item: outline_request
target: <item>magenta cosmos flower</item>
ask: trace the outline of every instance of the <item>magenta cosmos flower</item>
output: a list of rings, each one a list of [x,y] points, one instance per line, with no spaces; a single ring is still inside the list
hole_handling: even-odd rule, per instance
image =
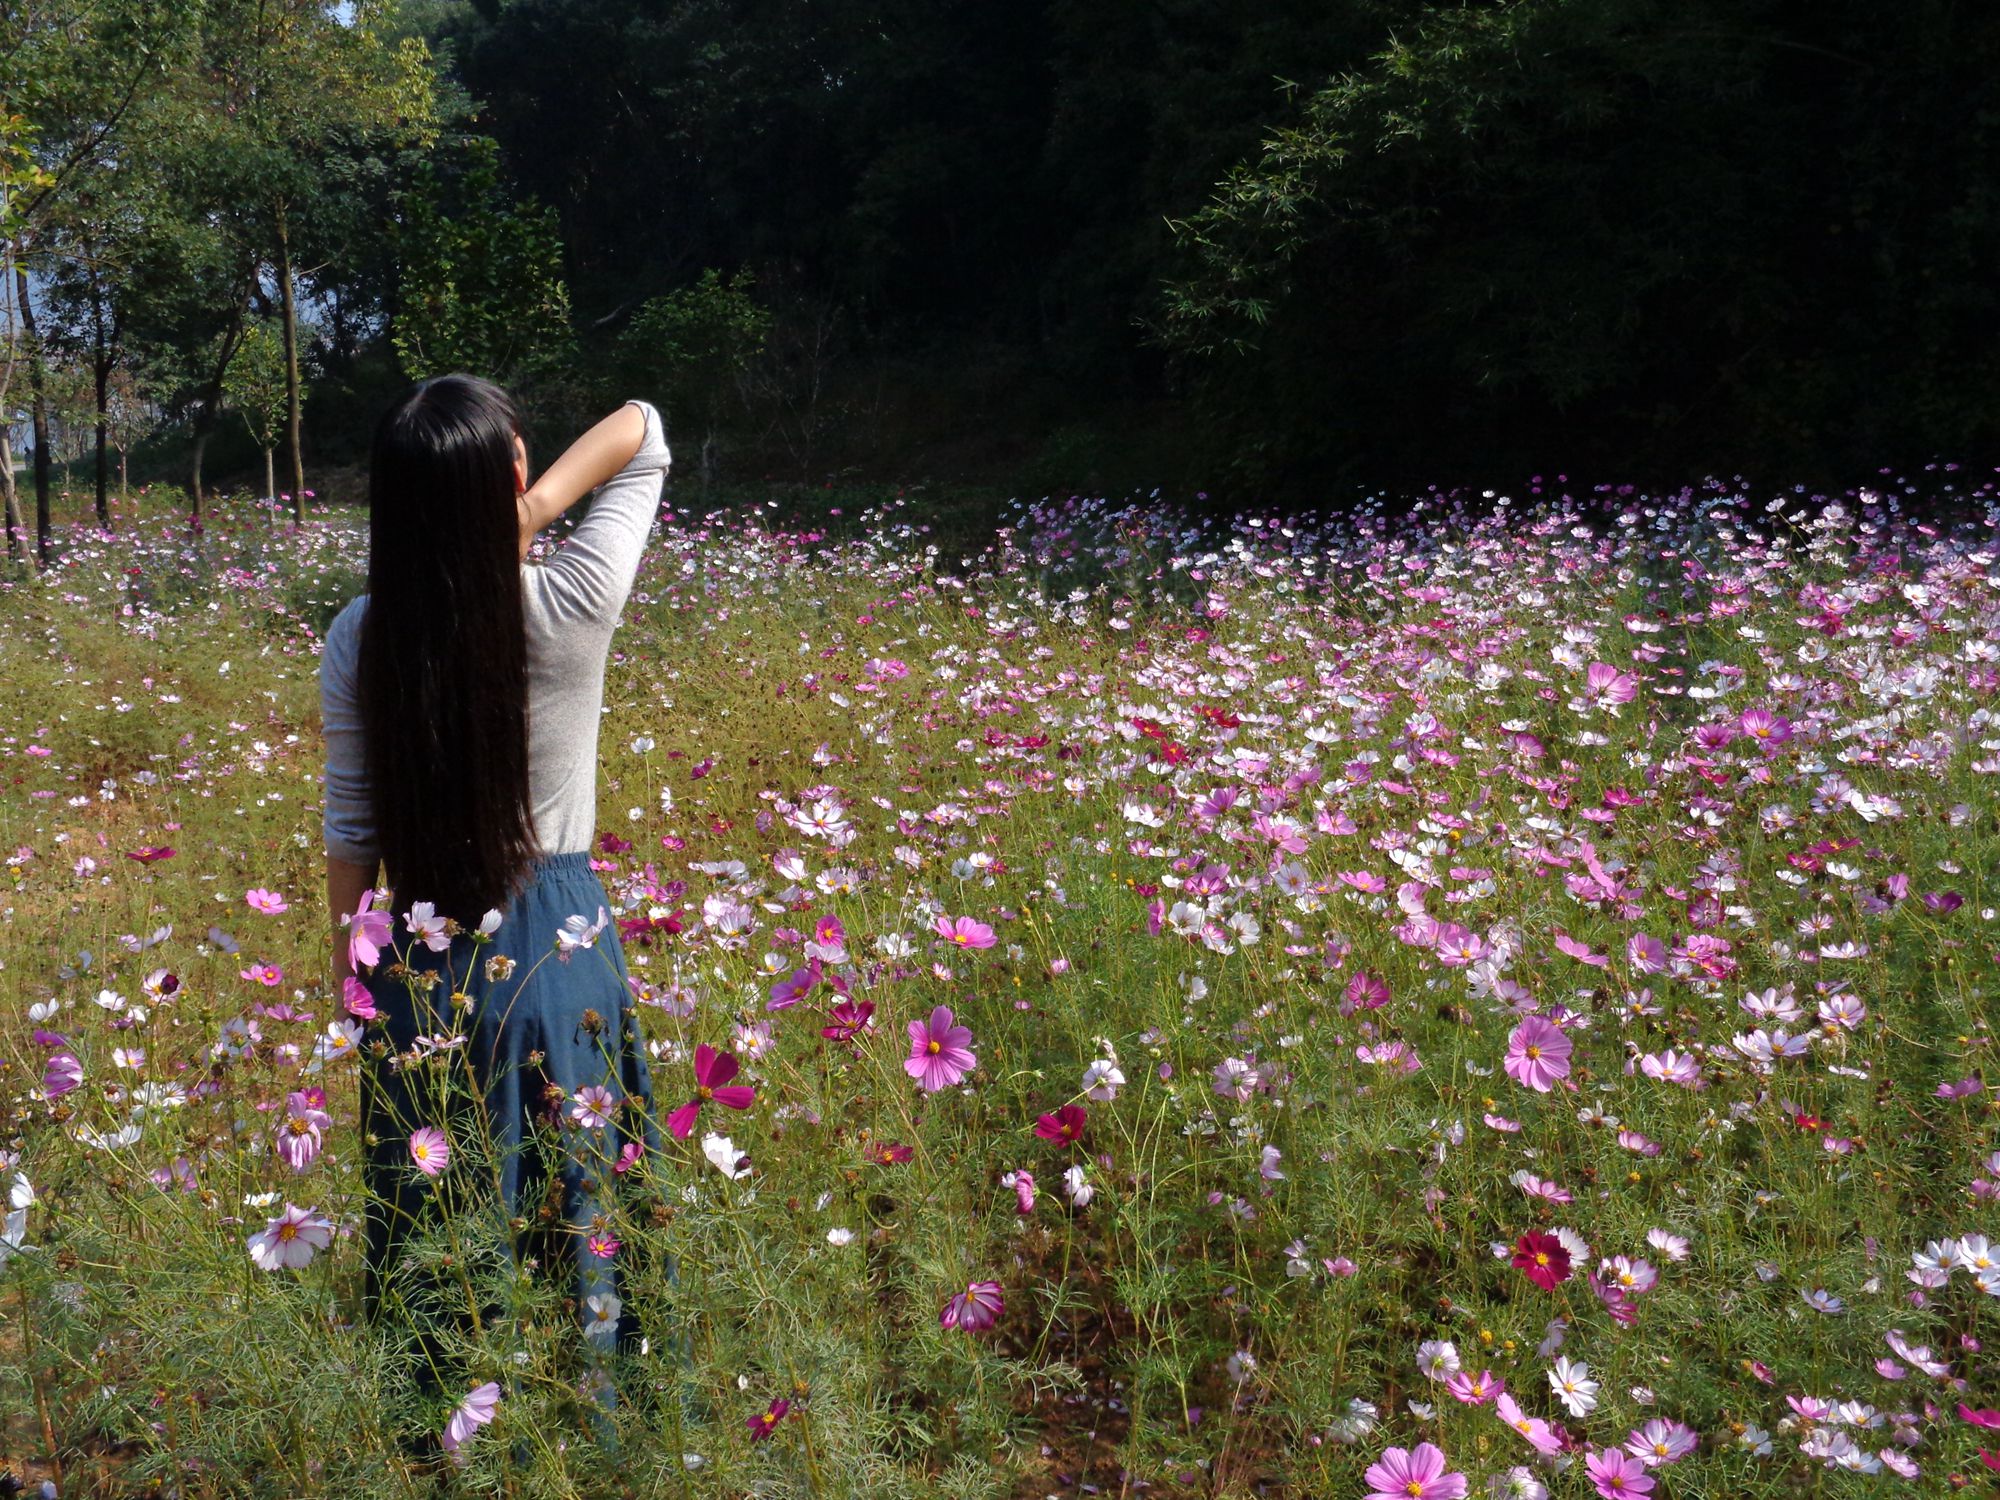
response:
[[[1463,1500],[1469,1483],[1463,1473],[1449,1472],[1445,1455],[1433,1444],[1424,1441],[1413,1451],[1391,1446],[1366,1472],[1365,1479],[1371,1488],[1365,1500]]]
[[[498,1383],[489,1381],[472,1390],[454,1410],[443,1435],[442,1446],[459,1461],[459,1449],[479,1428],[493,1421],[501,1393]]]
[[[1655,1482],[1640,1462],[1617,1448],[1607,1448],[1601,1451],[1586,1454],[1585,1467],[1599,1494],[1605,1500],[1629,1500],[1651,1494]]]
[[[393,932],[393,916],[388,912],[373,909],[376,891],[370,889],[364,893],[356,910],[348,919],[350,964],[356,967],[372,967],[379,962],[382,946],[389,942]]]
[[[964,1290],[949,1299],[940,1313],[940,1327],[946,1330],[959,1329],[969,1332],[978,1332],[993,1326],[1004,1309],[1003,1291],[999,1283],[992,1281],[973,1281]]]
[[[675,1138],[684,1140],[692,1133],[702,1104],[711,1101],[735,1110],[747,1110],[755,1101],[755,1092],[751,1086],[730,1084],[741,1066],[733,1053],[719,1053],[707,1043],[697,1045],[695,1064],[696,1085],[695,1097],[672,1112],[668,1118],[669,1130]]]
[[[246,893],[246,902],[252,910],[265,914],[281,914],[289,909],[289,904],[280,893],[263,888],[251,888]]]
[[[789,1411],[790,1403],[788,1399],[779,1398],[772,1401],[766,1411],[752,1416],[746,1422],[752,1442],[763,1441],[769,1437]]]
[[[1528,1016],[1511,1034],[1503,1065],[1507,1074],[1517,1082],[1538,1092],[1549,1092],[1554,1084],[1568,1076],[1573,1045],[1561,1029],[1544,1017]]]
[[[427,1177],[436,1177],[448,1165],[451,1153],[448,1139],[442,1130],[433,1126],[425,1126],[414,1132],[409,1140],[409,1152],[416,1167]]]
[[[957,1084],[978,1062],[971,1048],[973,1037],[969,1028],[956,1024],[952,1008],[938,1005],[927,1020],[909,1022],[907,1030],[911,1041],[911,1052],[904,1064],[906,1070],[924,1092],[933,1092]]]
[[[936,921],[934,930],[939,937],[958,946],[977,949],[993,947],[996,940],[992,927],[967,917],[954,918],[941,916]]]

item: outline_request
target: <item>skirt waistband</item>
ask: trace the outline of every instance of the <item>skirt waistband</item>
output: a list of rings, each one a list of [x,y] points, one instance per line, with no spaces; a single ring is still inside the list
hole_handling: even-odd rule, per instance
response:
[[[532,860],[530,866],[531,878],[538,879],[549,877],[591,873],[589,862],[591,857],[589,850],[582,850],[542,855]]]

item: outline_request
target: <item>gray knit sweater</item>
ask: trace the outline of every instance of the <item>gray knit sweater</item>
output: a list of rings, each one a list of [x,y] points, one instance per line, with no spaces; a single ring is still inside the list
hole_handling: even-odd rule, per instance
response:
[[[637,401],[645,417],[645,441],[627,466],[599,489],[587,513],[549,562],[522,567],[527,648],[531,794],[534,832],[543,851],[552,854],[587,850],[595,829],[597,748],[605,665],[611,640],[655,520],[670,458],[659,414],[649,403]],[[368,595],[360,595],[338,614],[328,628],[319,668],[326,749],[324,840],[328,855],[371,868],[380,856],[367,785],[357,687],[358,647]]]

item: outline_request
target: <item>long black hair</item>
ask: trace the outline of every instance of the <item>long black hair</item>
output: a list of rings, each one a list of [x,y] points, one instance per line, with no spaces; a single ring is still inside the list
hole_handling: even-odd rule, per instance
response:
[[[367,774],[385,870],[400,906],[423,900],[469,927],[517,893],[536,854],[529,775],[526,638],[520,570],[514,440],[520,428],[513,402],[497,385],[456,373],[419,382],[384,414],[375,432],[370,463],[369,601],[361,629],[358,682]]]

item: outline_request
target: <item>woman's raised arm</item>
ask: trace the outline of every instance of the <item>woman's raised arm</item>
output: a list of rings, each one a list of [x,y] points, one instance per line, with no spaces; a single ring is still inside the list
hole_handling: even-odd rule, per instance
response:
[[[520,551],[524,560],[534,535],[583,497],[621,472],[640,449],[647,433],[643,408],[629,401],[582,434],[520,497]]]

